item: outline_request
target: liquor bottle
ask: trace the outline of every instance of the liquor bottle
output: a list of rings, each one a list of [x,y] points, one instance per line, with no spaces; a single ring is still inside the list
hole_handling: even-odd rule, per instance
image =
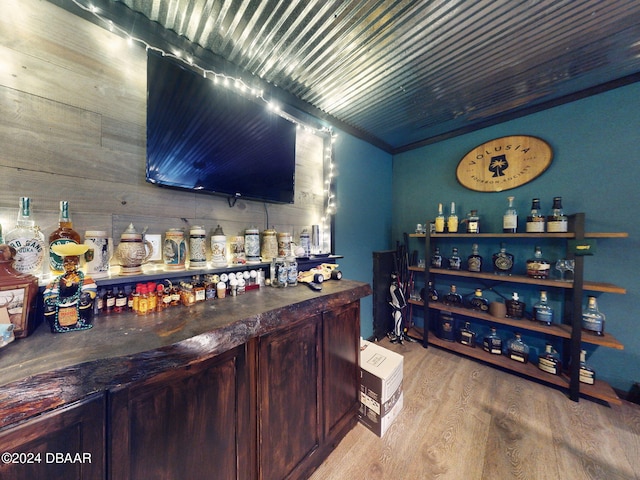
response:
[[[477,288],[475,291],[474,296],[469,300],[469,304],[472,309],[477,310],[484,312],[488,312],[489,307],[489,303],[487,299],[483,297],[483,293],[481,288]]]
[[[442,260],[443,260],[439,247],[435,247],[434,253],[431,257],[431,267],[434,268],[442,268]]]
[[[141,283],[138,290],[139,294],[138,305],[136,312],[139,315],[147,315],[149,312],[149,305],[148,288],[146,283]]]
[[[472,246],[472,253],[468,256],[467,261],[467,265],[468,271],[473,272],[481,272],[482,268],[482,263],[483,259],[478,250],[478,244],[474,243]]]
[[[6,233],[5,238],[5,242],[16,250],[16,254],[14,260],[13,268],[21,273],[32,274],[37,276],[41,276],[44,257],[46,250],[44,236],[39,227],[31,217],[29,197],[20,197],[20,205],[15,228]]]
[[[538,361],[538,365],[539,369],[548,373],[556,375],[560,375],[562,370],[560,357],[551,344],[546,344],[545,351],[541,356],[540,354]]]
[[[449,233],[456,233],[458,230],[458,226],[459,222],[458,217],[456,213],[455,206],[455,202],[451,202],[451,207],[449,216],[447,220],[447,228]]]
[[[445,220],[442,203],[438,203],[438,213],[435,219],[435,231],[436,233],[440,233],[444,232]]]
[[[458,253],[458,249],[455,247],[453,247],[451,256],[448,259],[448,268],[451,270],[460,270],[461,268],[461,259]]]
[[[450,312],[440,311],[436,328],[438,338],[446,341],[453,342],[455,341],[455,327],[454,329],[455,321],[453,316]]]
[[[511,359],[523,363],[527,363],[529,355],[529,346],[525,344],[521,337],[520,333],[516,332],[514,338],[509,340],[507,343],[507,356]]]
[[[128,299],[122,287],[119,287],[118,292],[115,297],[115,302],[113,311],[116,313],[121,313],[127,310]]]
[[[156,307],[156,311],[159,312],[163,311],[168,305],[168,303],[165,303],[164,300],[165,292],[165,288],[163,284],[159,283],[156,287],[156,300],[157,304]]]
[[[538,302],[534,304],[533,309],[533,320],[540,322],[548,326],[552,325],[554,313],[552,307],[548,304],[547,293],[546,291],[540,291],[540,298]]]
[[[109,288],[108,288],[103,298],[103,311],[104,313],[109,314],[113,312],[115,305],[115,296],[113,292],[113,289]]]
[[[495,327],[491,327],[490,333],[484,337],[483,342],[483,349],[491,354],[500,355],[502,354],[502,338],[498,335]]]
[[[467,233],[480,233],[480,218],[478,214],[477,210],[471,210],[466,219],[467,229],[466,228]]]
[[[457,294],[457,289],[455,285],[450,285],[450,291],[443,298],[443,303],[447,305],[462,306],[463,300],[462,296],[458,292]]]
[[[476,334],[470,327],[470,322],[465,322],[464,327],[460,329],[459,336],[459,341],[461,344],[475,348],[476,344]]]
[[[422,298],[425,299],[430,302],[438,302],[439,300],[439,295],[437,291],[433,285],[433,281],[429,281],[428,284],[427,296],[422,295]]]
[[[550,262],[543,258],[540,246],[535,246],[534,257],[526,261],[526,272],[528,277],[532,278],[545,279],[549,277],[550,269]]]
[[[157,286],[155,282],[147,282],[148,306],[148,313],[151,313],[157,311],[157,295],[156,290],[157,292]]]
[[[501,247],[499,252],[492,254],[492,260],[494,273],[500,275],[511,275],[514,263],[514,256],[506,251],[506,244],[501,242]]]
[[[55,276],[64,273],[63,257],[54,253],[52,247],[56,245],[61,245],[71,243],[80,244],[81,240],[80,235],[73,229],[73,225],[71,220],[67,201],[60,201],[59,224],[58,228],[49,235],[49,266],[51,271]]]
[[[524,317],[525,303],[519,300],[519,296],[517,292],[513,292],[512,298],[505,300],[505,303],[508,317],[516,319],[520,319]]]
[[[595,371],[590,365],[586,363],[586,351],[581,349],[580,358],[579,381],[586,384],[592,385],[595,383],[596,375]]]
[[[541,233],[545,232],[545,218],[540,211],[540,200],[537,198],[532,199],[532,203],[530,215],[527,216],[526,225],[526,232],[533,233]]]
[[[513,204],[514,200],[514,196],[508,196],[508,206],[503,217],[503,233],[516,233],[517,229],[518,219],[517,212]]]
[[[605,315],[598,310],[596,297],[592,296],[588,296],[588,300],[586,308],[582,311],[582,328],[587,331],[596,335],[600,336],[604,335]]]
[[[568,232],[568,220],[567,216],[563,212],[562,201],[562,197],[554,197],[553,201],[552,210],[552,214],[547,217],[547,232]]]

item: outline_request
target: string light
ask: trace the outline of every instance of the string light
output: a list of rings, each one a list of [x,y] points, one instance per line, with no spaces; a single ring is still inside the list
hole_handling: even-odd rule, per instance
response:
[[[98,7],[91,5],[87,6],[76,0],[71,0],[75,5],[84,11],[89,13],[106,25],[110,32],[117,33],[126,38],[129,46],[135,43],[143,45],[147,51],[151,50],[163,56],[172,58],[188,66],[197,72],[201,73],[204,78],[211,80],[214,85],[222,84],[226,88],[234,88],[243,94],[249,93],[255,98],[265,103],[266,107],[308,132],[328,138],[329,142],[327,149],[327,154],[324,158],[325,172],[325,188],[326,202],[322,219],[323,226],[326,232],[330,227],[330,218],[336,212],[335,195],[332,188],[334,172],[333,146],[336,136],[330,127],[323,127],[318,129],[303,123],[298,119],[286,113],[276,104],[264,97],[264,91],[248,85],[242,78],[234,77],[206,68],[194,62],[193,58],[187,55],[184,59],[182,51],[177,50],[172,52],[168,52],[161,48],[153,45],[141,38],[131,35],[122,28],[100,14]]]

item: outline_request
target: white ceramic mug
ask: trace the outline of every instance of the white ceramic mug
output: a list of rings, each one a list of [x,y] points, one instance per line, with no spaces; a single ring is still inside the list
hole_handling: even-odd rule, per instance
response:
[[[109,237],[106,231],[86,231],[84,244],[89,246],[90,250],[85,254],[86,266],[86,271],[89,276],[96,278],[107,277],[110,272],[110,261],[113,255],[113,239]]]

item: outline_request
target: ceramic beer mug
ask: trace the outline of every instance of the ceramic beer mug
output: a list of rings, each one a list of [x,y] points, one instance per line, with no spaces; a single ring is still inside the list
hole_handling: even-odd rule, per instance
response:
[[[114,256],[118,260],[121,267],[121,275],[134,275],[142,273],[142,265],[147,262],[149,258],[153,255],[153,245],[147,240],[143,240],[143,235],[137,232],[131,223],[122,235]]]
[[[113,255],[113,239],[109,237],[106,231],[98,230],[85,231],[85,237],[84,244],[90,247],[84,256],[86,264],[85,268],[88,275],[94,278],[103,278],[108,276],[110,272],[110,261]]]

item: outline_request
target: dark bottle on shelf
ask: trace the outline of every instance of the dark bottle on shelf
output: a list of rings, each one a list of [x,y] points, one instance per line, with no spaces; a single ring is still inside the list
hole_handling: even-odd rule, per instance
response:
[[[586,350],[581,350],[580,358],[579,381],[586,384],[593,385],[595,382],[596,377],[596,373],[594,369],[590,365],[586,363]]]
[[[484,312],[488,312],[489,307],[489,303],[487,299],[483,297],[483,293],[481,288],[476,288],[474,295],[469,301],[469,305],[472,309]]]
[[[520,319],[523,318],[525,309],[525,303],[520,300],[517,292],[513,292],[512,298],[505,300],[505,304],[508,317],[516,319]]]
[[[461,270],[461,259],[459,255],[457,247],[453,247],[451,256],[448,259],[448,268],[451,270]]]
[[[472,253],[468,256],[467,261],[467,267],[468,271],[473,272],[482,272],[482,263],[483,259],[479,252],[478,248],[478,244],[474,243],[472,246]]]
[[[560,357],[551,344],[546,344],[545,351],[541,356],[540,354],[538,361],[538,365],[539,369],[548,373],[555,375],[560,375],[562,370]]]
[[[540,208],[540,201],[537,197],[532,200],[531,213],[527,216],[526,225],[526,232],[531,233],[545,233],[545,216],[541,213]]]
[[[506,244],[501,242],[501,246],[500,250],[492,255],[492,261],[493,265],[494,273],[498,275],[511,275],[514,263],[514,256],[506,251]]]
[[[441,311],[438,318],[438,322],[437,331],[438,337],[444,340],[451,342],[455,342],[455,328],[454,326],[455,322],[454,318],[452,314],[448,312]]]
[[[548,304],[547,293],[546,291],[540,291],[540,298],[538,302],[533,306],[533,320],[540,322],[548,326],[552,326],[554,313],[552,307]]]
[[[115,296],[112,288],[107,288],[106,292],[103,298],[103,312],[108,314],[113,312],[115,305]]]
[[[502,338],[498,335],[495,327],[491,327],[490,333],[484,337],[483,342],[483,349],[489,353],[497,355],[502,355]]]
[[[465,322],[464,327],[460,329],[459,336],[459,342],[464,345],[475,348],[476,344],[476,333],[472,330],[470,326],[470,322]]]
[[[440,251],[439,247],[435,247],[433,255],[431,257],[431,267],[434,268],[442,268],[442,264],[443,258],[440,252]]]
[[[439,295],[437,291],[433,285],[433,282],[429,281],[428,286],[427,296],[426,298],[423,294],[422,298],[427,300],[426,301],[434,302],[438,302],[439,300]]]
[[[547,279],[549,276],[551,266],[549,261],[543,258],[542,252],[540,246],[535,246],[534,257],[527,260],[526,263],[526,272],[528,277],[532,278],[543,279]]]
[[[598,310],[596,297],[592,296],[588,296],[588,302],[586,307],[582,313],[582,329],[599,336],[605,335],[604,334],[605,315]]]
[[[517,361],[521,363],[527,363],[529,356],[529,347],[522,339],[520,333],[516,332],[513,339],[510,339],[507,343],[507,356],[511,359]]]
[[[457,294],[457,289],[455,285],[451,285],[450,290],[443,298],[442,302],[447,305],[462,306],[463,300],[462,296],[458,292]]]
[[[556,232],[560,233],[568,231],[568,217],[564,214],[562,204],[562,197],[554,197],[553,202],[552,210],[552,214],[547,217],[547,232]]]
[[[464,220],[467,225],[466,230],[467,233],[480,233],[480,218],[478,214],[477,210],[471,210],[469,214],[467,214],[467,218]]]
[[[122,287],[118,287],[118,292],[115,297],[113,312],[117,313],[121,313],[127,311],[128,298],[124,291]]]

